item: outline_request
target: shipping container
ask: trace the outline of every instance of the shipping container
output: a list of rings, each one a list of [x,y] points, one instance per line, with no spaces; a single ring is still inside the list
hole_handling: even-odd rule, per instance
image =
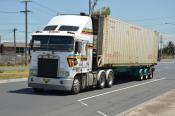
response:
[[[120,20],[113,19],[110,17],[99,17],[98,27],[97,52],[97,63],[98,67],[115,66],[113,67],[120,66],[131,66],[150,65],[155,64],[157,63],[157,59],[158,43],[159,33],[155,31],[131,24],[128,23]]]

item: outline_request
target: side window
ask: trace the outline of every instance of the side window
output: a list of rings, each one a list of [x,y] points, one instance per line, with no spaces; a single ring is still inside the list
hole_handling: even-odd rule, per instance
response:
[[[75,54],[79,53],[80,55],[82,48],[82,43],[77,41],[76,41],[75,46]]]

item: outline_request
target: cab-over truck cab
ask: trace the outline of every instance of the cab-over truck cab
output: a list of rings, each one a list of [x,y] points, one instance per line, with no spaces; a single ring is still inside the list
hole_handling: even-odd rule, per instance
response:
[[[88,82],[88,85],[93,85],[95,79],[93,78],[87,81],[79,81],[83,80],[83,76],[92,71],[92,62],[93,42],[92,25],[92,21],[89,16],[67,15],[56,16],[51,19],[42,32],[37,32],[32,34],[31,48],[30,73],[28,80],[28,86],[33,88],[35,91],[43,89],[64,90],[71,91],[74,93],[78,93],[80,90],[80,88],[85,88],[87,82]]]

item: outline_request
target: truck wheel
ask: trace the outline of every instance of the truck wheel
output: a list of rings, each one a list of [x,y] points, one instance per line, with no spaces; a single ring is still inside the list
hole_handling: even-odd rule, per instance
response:
[[[139,72],[138,80],[141,81],[144,79],[142,68]]]
[[[72,89],[72,93],[74,94],[78,94],[80,91],[80,82],[78,78],[75,78],[73,82]]]
[[[108,88],[112,87],[113,83],[114,75],[112,71],[111,70],[107,76],[106,84],[106,88],[107,86]]]
[[[105,72],[101,72],[100,77],[98,81],[97,86],[99,89],[103,89],[105,87],[106,77],[106,76]]]
[[[141,81],[143,80],[143,75],[142,74],[138,76],[138,80]]]
[[[144,74],[143,79],[145,80],[149,79],[148,78],[149,71],[146,67],[143,71],[143,76]]]
[[[151,69],[149,76],[148,74],[148,79],[152,79],[153,77],[153,71]]]
[[[144,80],[147,80],[148,78],[148,74],[146,75],[144,75]]]

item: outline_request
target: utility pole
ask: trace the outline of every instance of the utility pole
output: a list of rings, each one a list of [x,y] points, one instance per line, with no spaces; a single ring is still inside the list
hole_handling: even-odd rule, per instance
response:
[[[14,37],[14,43],[15,53],[16,55],[16,33],[17,29],[15,28],[13,29]]]
[[[28,35],[28,13],[32,11],[29,11],[28,8],[28,2],[32,2],[29,0],[24,0],[23,2],[25,5],[25,10],[24,11],[20,11],[25,14],[25,64],[26,66],[28,62],[27,61],[28,57],[27,59],[27,53],[28,41],[28,37],[27,39]]]
[[[1,34],[0,36],[0,55],[2,51],[1,44]]]
[[[163,38],[161,34],[160,39],[160,47],[161,47],[160,51],[161,49],[160,54],[160,60],[162,58],[163,52]]]
[[[93,0],[93,3],[91,0],[90,3],[91,1],[90,5],[90,9],[91,15],[93,13],[98,1],[99,0]]]
[[[91,9],[92,3],[91,5],[91,0],[89,0],[89,16],[91,16],[91,11],[92,7]]]
[[[16,64],[16,33],[17,29],[15,28],[13,29],[14,35],[14,43],[15,55],[15,66]]]
[[[1,44],[1,34],[0,36],[0,46]]]

